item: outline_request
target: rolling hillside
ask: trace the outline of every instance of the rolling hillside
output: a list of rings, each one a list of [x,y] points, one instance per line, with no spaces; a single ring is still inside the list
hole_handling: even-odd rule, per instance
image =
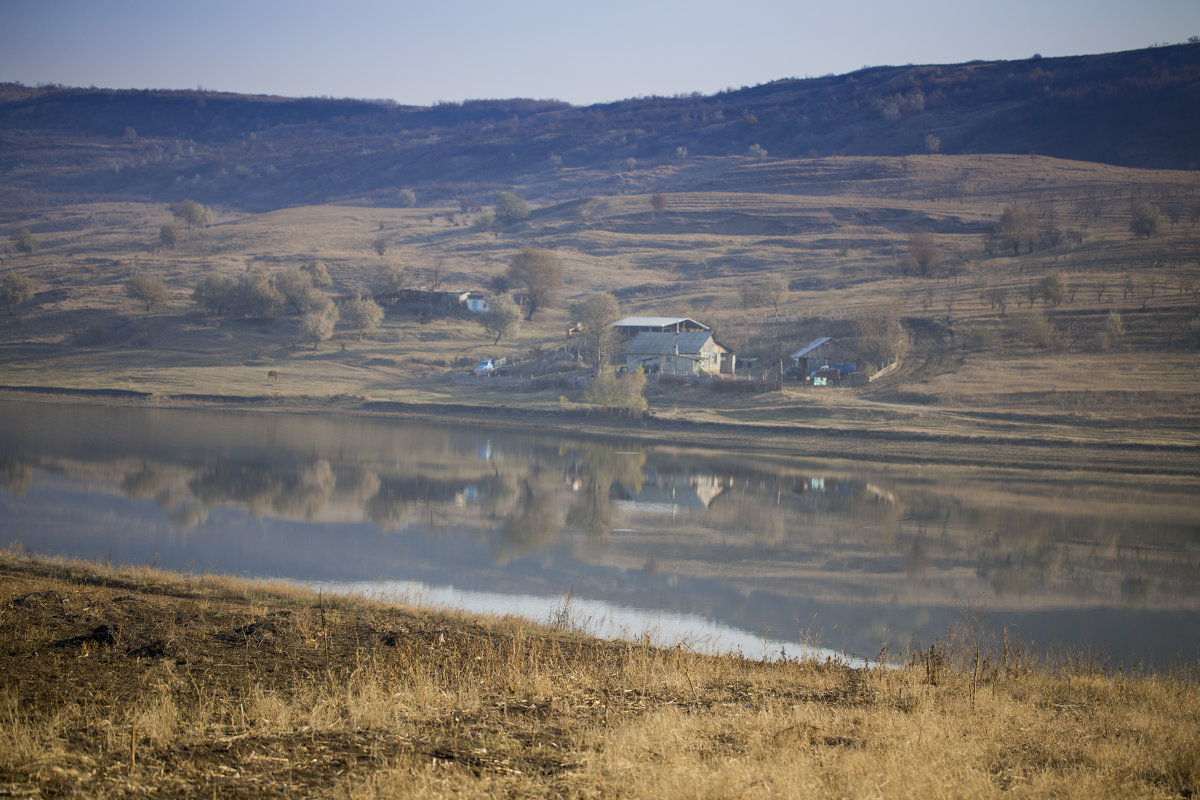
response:
[[[10,222],[21,209],[68,202],[114,199],[164,202],[189,198],[234,209],[255,211],[329,202],[401,206],[400,189],[411,189],[422,207],[465,200],[487,203],[498,190],[513,189],[540,203],[589,195],[688,189],[705,182],[712,158],[775,160],[850,155],[895,156],[914,154],[1030,154],[1132,167],[1196,169],[1200,162],[1200,45],[1189,44],[1102,55],[959,64],[867,68],[847,75],[783,80],[708,96],[650,97],[579,108],[555,101],[481,100],[419,108],[372,101],[247,96],[195,91],[126,91],[2,85],[0,92],[0,213]]]

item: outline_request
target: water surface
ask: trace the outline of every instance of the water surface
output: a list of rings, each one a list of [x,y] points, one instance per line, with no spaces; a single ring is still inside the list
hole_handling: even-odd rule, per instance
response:
[[[651,635],[702,649],[733,649],[757,657],[814,645],[861,657],[922,647],[961,624],[1035,647],[1088,653],[1102,661],[1159,665],[1197,658],[1200,646],[1200,516],[1193,482],[1158,483],[1144,478],[872,465],[512,432],[500,428],[443,426],[351,417],[80,406],[0,402],[0,537],[41,553],[267,578],[403,596],[425,602],[546,619],[564,615],[605,635]]]

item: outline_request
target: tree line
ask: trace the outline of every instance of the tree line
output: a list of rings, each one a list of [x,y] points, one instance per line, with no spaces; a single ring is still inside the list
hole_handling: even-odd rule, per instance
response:
[[[301,266],[275,273],[259,268],[236,276],[222,273],[209,273],[193,289],[193,301],[213,315],[238,319],[268,320],[287,315],[300,317],[302,338],[317,347],[332,336],[338,323],[361,334],[377,327],[383,319],[383,309],[373,298],[360,292],[345,297],[337,304],[326,290],[333,284],[325,265],[321,260],[312,260]]]

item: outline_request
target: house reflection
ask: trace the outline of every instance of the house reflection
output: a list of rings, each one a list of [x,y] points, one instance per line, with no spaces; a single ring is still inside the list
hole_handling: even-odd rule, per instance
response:
[[[618,508],[641,513],[677,515],[681,510],[707,510],[716,498],[723,494],[729,486],[728,480],[710,473],[664,473],[648,467],[640,487],[617,483],[612,486],[610,495]]]

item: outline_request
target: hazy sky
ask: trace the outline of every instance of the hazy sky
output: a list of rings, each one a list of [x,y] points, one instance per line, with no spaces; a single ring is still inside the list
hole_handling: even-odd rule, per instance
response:
[[[1200,33],[1200,0],[896,0],[739,0],[593,0],[584,3],[571,0],[324,0],[200,0],[0,0],[0,81],[122,88],[195,88],[280,95],[382,98],[418,105],[477,98],[556,98],[580,105],[639,96],[714,91],[785,78],[848,72],[866,66],[1089,54],[1180,42]]]

